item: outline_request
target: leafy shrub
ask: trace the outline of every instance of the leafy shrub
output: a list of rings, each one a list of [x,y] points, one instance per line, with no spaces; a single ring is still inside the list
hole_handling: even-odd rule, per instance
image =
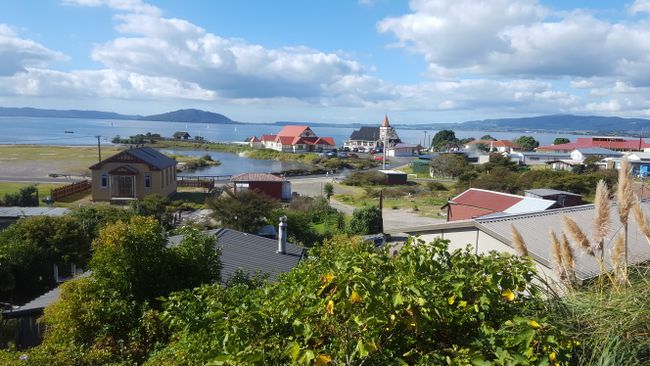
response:
[[[426,187],[431,191],[446,191],[448,190],[446,186],[443,184],[439,182],[432,181],[428,181],[426,184]]]
[[[385,185],[385,178],[383,174],[375,171],[369,171],[367,172],[354,172],[349,175],[344,179],[343,184],[354,186],[379,185]]]
[[[439,240],[429,244],[409,242],[394,256],[387,250],[377,252],[369,244],[339,237],[312,253],[318,259],[306,261],[285,276],[280,284],[251,289],[245,286],[221,287],[213,285],[173,294],[165,304],[162,319],[172,333],[171,341],[148,358],[147,365],[259,364],[264,365],[294,364],[305,365],[396,365],[400,364],[423,365],[567,365],[572,344],[562,332],[551,324],[543,313],[536,311],[544,301],[531,281],[534,277],[533,266],[529,260],[504,254],[475,255],[471,249],[448,252],[447,242]]]
[[[381,232],[382,220],[381,210],[375,206],[369,206],[363,208],[355,209],[352,216],[349,227],[349,233],[353,235],[364,235],[375,234]]]

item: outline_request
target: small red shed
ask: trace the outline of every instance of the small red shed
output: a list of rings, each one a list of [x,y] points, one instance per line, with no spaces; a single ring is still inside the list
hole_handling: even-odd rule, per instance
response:
[[[287,200],[291,198],[291,189],[290,182],[283,178],[272,174],[264,173],[244,173],[232,177],[231,180],[235,193],[244,190],[255,190],[268,196],[280,200],[284,199]]]

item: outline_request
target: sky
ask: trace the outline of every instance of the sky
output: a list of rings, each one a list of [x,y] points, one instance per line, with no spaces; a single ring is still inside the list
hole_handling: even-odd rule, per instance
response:
[[[552,0],[334,0],[326,1],[282,0],[146,1],[136,0],[4,0],[0,14],[0,106],[113,111],[126,114],[155,114],[183,108],[196,108],[221,113],[243,122],[301,121],[345,123],[379,123],[387,113],[392,122],[404,124],[446,122],[555,114],[576,114],[650,118],[650,0],[612,1]]]

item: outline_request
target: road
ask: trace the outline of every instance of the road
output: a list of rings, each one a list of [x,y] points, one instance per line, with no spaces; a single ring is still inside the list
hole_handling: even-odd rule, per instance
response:
[[[384,219],[384,227],[385,231],[390,231],[401,228],[431,224],[440,221],[432,218],[421,216],[409,210],[403,209],[398,209],[384,208],[382,212]],[[332,182],[334,178],[338,178],[338,176],[332,176],[328,177],[317,177],[296,179],[291,178],[292,191],[307,196],[318,196],[322,194],[322,186],[328,182]],[[348,215],[352,215],[354,207],[331,198],[330,203],[332,207]],[[355,191],[342,185],[336,184],[334,190],[336,194],[348,194],[355,193]]]

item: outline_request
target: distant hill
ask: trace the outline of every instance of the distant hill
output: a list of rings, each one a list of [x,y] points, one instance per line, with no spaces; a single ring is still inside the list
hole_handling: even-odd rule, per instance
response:
[[[175,122],[198,123],[230,124],[240,124],[240,122],[236,122],[221,114],[195,109],[184,109],[161,114],[140,117],[139,120],[156,121]]]
[[[546,115],[544,116],[517,118],[489,119],[463,122],[459,123],[438,123],[411,125],[407,127],[420,129],[424,128],[441,129],[497,131],[529,131],[564,132],[614,134],[618,133],[631,134],[650,134],[650,120],[638,118],[607,117],[599,116],[555,115]]]
[[[12,108],[0,107],[0,116],[17,117],[39,117],[70,118],[104,119],[119,119],[126,120],[137,119],[141,116],[124,115],[112,112],[108,112],[85,110],[63,110],[41,109],[27,107],[21,108]]]

